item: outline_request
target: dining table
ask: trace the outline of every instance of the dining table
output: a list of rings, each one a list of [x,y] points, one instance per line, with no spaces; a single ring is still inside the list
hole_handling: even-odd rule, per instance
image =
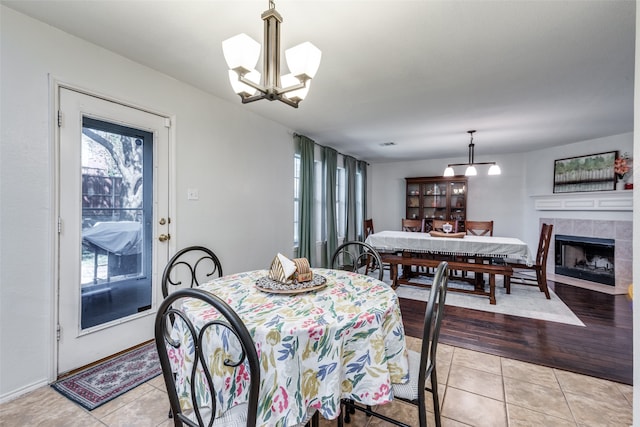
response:
[[[531,252],[527,244],[518,238],[511,237],[468,235],[462,233],[382,231],[368,236],[365,242],[381,252],[382,261],[390,264],[391,276],[393,287],[403,284],[418,286],[431,286],[412,280],[413,273],[404,269],[401,277],[398,271],[398,266],[408,267],[412,266],[434,268],[443,260],[448,260],[450,269],[462,272],[461,280],[471,282],[473,288],[448,286],[454,292],[470,293],[488,297],[490,304],[496,304],[496,276],[510,277],[513,271],[506,259],[532,266],[533,260]],[[465,275],[473,272],[473,280]],[[483,278],[488,275],[488,282]]]
[[[452,237],[435,237],[427,233],[396,231],[382,231],[368,236],[366,242],[378,250],[384,252],[393,252],[404,251],[418,253],[428,253],[438,255],[446,255],[462,257],[503,258],[516,259],[531,266],[533,262],[532,254],[527,244],[518,238],[511,237],[467,235],[453,237],[459,233],[452,233]]]
[[[339,416],[341,399],[350,399],[365,405],[381,405],[393,400],[391,384],[408,382],[408,357],[398,296],[389,285],[372,277],[348,271],[314,268],[312,272],[319,285],[304,291],[273,291],[257,285],[269,275],[269,270],[257,270],[228,275],[202,284],[199,288],[218,296],[237,312],[252,336],[260,359],[260,386],[257,426],[296,426],[315,408],[326,419],[335,419]],[[190,372],[193,366],[194,352],[182,322],[175,322],[172,335],[184,345],[169,349],[181,403],[187,409],[190,405]],[[237,373],[233,380],[216,389],[216,396],[210,396],[204,384],[196,384],[200,406],[210,406],[211,399],[216,399],[218,415],[236,405],[247,401],[249,380],[245,372]],[[196,300],[186,300],[181,307],[198,330],[210,319],[211,311]],[[205,354],[215,349],[204,348]]]

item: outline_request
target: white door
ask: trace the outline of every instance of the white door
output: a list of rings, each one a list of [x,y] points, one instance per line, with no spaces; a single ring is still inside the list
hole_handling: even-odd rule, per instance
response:
[[[153,325],[162,269],[168,260],[169,212],[169,135],[168,118],[66,88],[59,87],[59,155],[57,192],[59,201],[58,290],[58,375],[65,373],[104,358],[153,338]]]

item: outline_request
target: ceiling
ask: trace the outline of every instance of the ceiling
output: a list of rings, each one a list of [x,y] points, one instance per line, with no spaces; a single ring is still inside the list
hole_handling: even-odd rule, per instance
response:
[[[635,2],[626,0],[582,1],[525,1],[445,0],[384,1],[278,0],[275,6],[284,19],[281,29],[283,50],[307,40],[322,50],[322,62],[307,97],[297,110],[280,102],[263,100],[240,107],[275,121],[322,144],[371,162],[467,156],[468,129],[478,130],[474,137],[477,162],[491,154],[523,152],[633,131],[633,99],[635,27]],[[2,4],[238,105],[241,99],[230,88],[220,41],[242,32],[262,43],[262,12],[268,8],[268,1],[183,1],[48,0],[14,1],[0,0]]]

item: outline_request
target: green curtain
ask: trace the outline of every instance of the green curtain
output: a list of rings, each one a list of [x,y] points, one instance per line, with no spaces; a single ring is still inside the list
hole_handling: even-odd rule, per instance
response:
[[[364,161],[358,161],[357,166],[361,176],[362,182],[362,196],[361,217],[362,221],[358,225],[358,235],[360,236],[360,240],[364,240],[364,220],[369,218],[367,214],[367,163]]]
[[[358,233],[358,229],[356,213],[356,173],[357,163],[356,159],[350,156],[345,156],[344,158],[346,177],[346,208],[347,212],[346,219],[346,235],[345,237],[346,241],[352,241],[356,240]]]
[[[325,267],[329,267],[333,254],[337,248],[338,244],[337,219],[336,206],[336,186],[337,160],[338,154],[336,150],[328,147],[323,147],[324,159],[325,185],[324,187],[325,195],[325,202],[326,232],[325,259]]]
[[[300,172],[299,232],[299,246],[298,257],[307,258],[311,266],[314,267],[315,257],[315,244],[316,240],[314,224],[314,150],[315,144],[313,140],[301,135],[294,134],[294,141],[299,145],[301,161]]]

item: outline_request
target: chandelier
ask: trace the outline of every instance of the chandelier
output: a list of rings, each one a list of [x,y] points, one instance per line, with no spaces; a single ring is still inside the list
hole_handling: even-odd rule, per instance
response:
[[[453,167],[460,166],[467,166],[465,172],[465,176],[477,176],[477,170],[475,166],[480,165],[491,165],[488,171],[488,175],[501,175],[501,170],[499,166],[498,166],[496,162],[474,162],[474,150],[473,135],[477,130],[470,130],[466,132],[470,134],[469,152],[468,157],[468,163],[449,164],[445,170],[443,176],[446,177],[451,177],[455,175]]]
[[[261,45],[243,32],[222,42],[224,56],[229,68],[229,77],[232,88],[241,98],[243,103],[253,102],[262,99],[279,100],[295,108],[307,95],[310,85],[310,81],[315,75],[319,67],[321,56],[321,51],[308,41],[286,50],[285,55],[290,74],[280,75],[280,25],[283,20],[281,15],[276,11],[274,1],[269,0],[269,9],[262,13],[261,17],[264,22],[264,49],[262,74],[255,69],[260,55]]]

